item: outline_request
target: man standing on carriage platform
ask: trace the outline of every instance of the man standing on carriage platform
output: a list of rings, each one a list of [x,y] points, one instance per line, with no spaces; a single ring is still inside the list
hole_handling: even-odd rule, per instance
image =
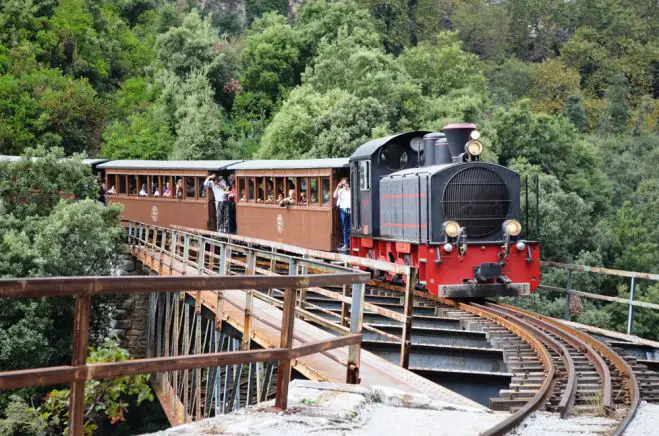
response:
[[[335,189],[333,197],[336,201],[336,205],[339,209],[343,235],[343,246],[338,250],[340,251],[350,253],[351,211],[351,193],[348,178],[344,177]]]
[[[226,183],[223,178],[220,178],[218,183],[216,180],[218,178],[214,175],[209,175],[204,182],[204,186],[212,189],[215,201],[216,209],[216,228],[218,232],[225,233],[229,233],[229,215],[226,195]]]

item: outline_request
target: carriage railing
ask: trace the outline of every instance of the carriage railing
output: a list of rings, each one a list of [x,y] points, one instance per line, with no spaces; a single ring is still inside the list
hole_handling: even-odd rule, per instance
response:
[[[159,277],[153,276],[38,278],[0,279],[0,298],[25,298],[74,296],[75,300],[74,328],[72,361],[70,365],[0,372],[0,390],[7,390],[70,383],[69,434],[78,435],[83,434],[85,382],[89,380],[109,379],[123,376],[157,372],[197,370],[204,368],[255,362],[278,361],[275,407],[286,410],[292,359],[345,346],[350,346],[347,382],[358,382],[354,374],[358,371],[361,333],[353,331],[359,327],[356,322],[352,332],[340,337],[293,345],[296,289],[319,286],[353,286],[353,301],[359,306],[362,285],[369,278],[366,274],[354,271],[343,271],[330,274],[305,274],[294,276],[199,276],[195,275]],[[172,293],[212,290],[217,293],[251,291],[255,288],[262,289],[279,289],[284,295],[280,344],[278,348],[186,355],[154,357],[117,362],[92,364],[87,363],[91,300],[93,296],[111,294]]]

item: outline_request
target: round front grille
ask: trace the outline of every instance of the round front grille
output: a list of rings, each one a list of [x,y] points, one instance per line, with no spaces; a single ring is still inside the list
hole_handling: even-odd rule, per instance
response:
[[[471,238],[488,236],[501,229],[501,225],[506,218],[509,210],[510,200],[507,187],[499,175],[490,169],[479,167],[470,167],[459,171],[450,179],[444,191],[443,206],[446,219],[457,221],[461,226],[466,227],[467,236]]]

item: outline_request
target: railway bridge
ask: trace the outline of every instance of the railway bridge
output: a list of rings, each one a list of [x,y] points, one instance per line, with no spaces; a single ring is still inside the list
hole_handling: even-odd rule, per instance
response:
[[[630,336],[560,321],[509,306],[488,301],[460,302],[434,297],[417,288],[415,267],[308,249],[273,242],[180,227],[165,228],[136,222],[127,222],[128,244],[132,255],[155,277],[136,277],[0,280],[0,297],[14,298],[70,294],[76,297],[76,313],[73,362],[70,366],[0,373],[0,390],[65,382],[72,384],[71,421],[73,435],[82,432],[82,400],[85,380],[128,374],[153,373],[152,384],[171,425],[212,417],[275,397],[275,408],[286,409],[290,376],[314,380],[389,387],[463,405],[509,412],[484,434],[499,434],[514,428],[533,410],[546,410],[564,417],[572,415],[609,415],[611,433],[621,434],[632,419],[641,400],[659,403],[659,343]],[[128,316],[145,318],[145,356],[124,363],[96,365],[85,364],[90,299],[101,293],[128,293],[145,302],[140,313],[128,304]],[[629,305],[628,333],[632,331],[633,308],[659,309],[659,305],[635,301],[633,291],[638,280],[659,280],[657,275],[592,268],[588,272],[628,277],[632,281],[630,301],[572,290],[572,275],[586,267],[545,262],[546,266],[563,268],[568,276],[566,289],[544,286],[545,291],[567,293],[566,318],[571,310],[570,298],[596,298]],[[401,281],[383,280],[393,276]]]

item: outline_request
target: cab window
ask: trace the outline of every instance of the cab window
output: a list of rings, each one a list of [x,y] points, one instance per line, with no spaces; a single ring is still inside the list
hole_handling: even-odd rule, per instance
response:
[[[208,189],[204,186],[204,182],[205,178],[203,177],[197,177],[198,197],[200,199],[206,198],[207,194],[206,193],[206,189]]]
[[[195,199],[195,178],[193,177],[186,177],[185,179],[186,193],[186,198],[191,199]]]

